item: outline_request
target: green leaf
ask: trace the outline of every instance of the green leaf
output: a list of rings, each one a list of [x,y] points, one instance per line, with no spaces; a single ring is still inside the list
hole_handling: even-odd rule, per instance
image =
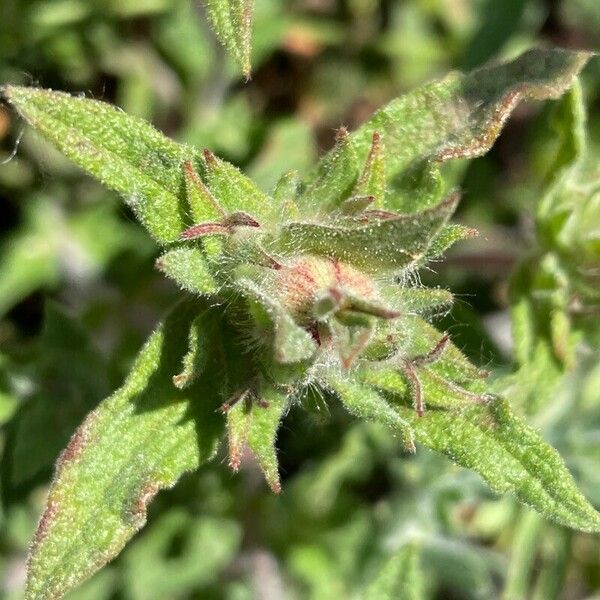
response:
[[[547,518],[569,527],[590,532],[600,531],[600,516],[581,494],[558,453],[542,439],[538,433],[513,414],[506,400],[495,398],[486,404],[471,402],[460,393],[455,385],[443,386],[438,376],[431,376],[431,370],[421,371],[425,398],[428,409],[423,417],[418,417],[413,409],[406,404],[406,384],[396,373],[384,371],[365,365],[363,376],[369,384],[379,390],[379,395],[386,398],[386,412],[379,418],[375,412],[374,419],[390,423],[388,413],[391,408],[403,423],[408,423],[413,430],[416,440],[431,449],[446,455],[455,462],[480,474],[495,492],[512,493],[523,503],[533,508]]]
[[[156,262],[156,266],[159,270],[172,279],[183,289],[196,294],[207,295],[215,294],[219,290],[219,286],[214,277],[209,265],[204,248],[197,247],[180,247],[169,251],[162,255]]]
[[[302,205],[311,207],[317,211],[323,213],[336,207],[349,195],[356,180],[359,163],[353,146],[350,142],[350,138],[346,129],[342,127],[337,133],[335,147],[319,163],[316,177],[306,188],[297,201]]]
[[[286,395],[272,388],[267,388],[261,392],[261,399],[246,397],[236,403],[227,413],[227,428],[229,444],[229,465],[235,472],[239,469],[245,447],[249,448],[256,458],[272,491],[276,493],[281,493],[281,486],[278,470],[278,464],[275,444],[276,436],[281,420],[288,408],[289,402]]]
[[[377,271],[383,269],[399,270],[421,260],[433,238],[437,235],[456,209],[459,198],[458,194],[452,194],[436,206],[414,214],[397,215],[381,220],[375,220],[365,225],[346,226],[333,224],[305,223],[292,223],[284,228],[278,242],[281,248],[288,252],[311,253],[343,261],[357,266],[367,271]]]
[[[116,108],[105,103],[54,91],[14,86],[3,86],[0,92],[28,123],[50,140],[60,151],[107,186],[121,193],[144,225],[159,242],[166,243],[176,240],[184,227],[185,208],[183,198],[185,188],[183,162],[193,156],[193,151],[166,138],[145,121],[128,115]]]
[[[354,188],[354,194],[357,196],[369,196],[374,198],[376,206],[382,206],[385,195],[386,178],[385,173],[385,150],[379,132],[374,132],[372,140],[372,144],[362,172]]]
[[[225,209],[232,212],[241,211],[247,212],[260,221],[262,218],[267,219],[273,215],[273,207],[268,196],[257,187],[252,180],[247,177],[238,169],[229,163],[220,159],[206,149],[203,154],[203,160],[202,164],[205,170],[206,180],[211,192]]]
[[[206,375],[182,392],[173,386],[172,377],[179,369],[181,357],[185,352],[190,323],[201,307],[194,303],[179,306],[144,346],[124,385],[92,412],[76,432],[58,461],[55,478],[31,548],[26,595],[27,600],[51,600],[59,597],[108,562],[145,523],[147,504],[160,489],[172,486],[184,472],[194,469],[214,455],[223,420],[215,411],[223,399],[219,396],[221,387],[215,375],[219,368],[211,364]]]
[[[364,600],[421,600],[425,599],[424,588],[424,574],[420,562],[420,554],[417,542],[411,542],[402,548],[388,560],[371,584],[367,588],[363,596]]]
[[[443,192],[438,164],[453,158],[468,158],[482,155],[489,150],[510,114],[520,100],[532,98],[538,99],[557,98],[572,84],[574,79],[590,57],[590,53],[556,49],[532,49],[511,62],[490,65],[467,74],[453,73],[443,79],[429,83],[395,100],[375,113],[368,121],[349,137],[350,144],[358,157],[363,160],[368,156],[374,133],[380,134],[385,148],[384,161],[385,175],[389,184],[384,204],[390,208],[403,209],[423,206],[437,200]],[[335,154],[335,150],[323,158],[323,165]],[[353,173],[356,178],[359,174],[358,166]]]
[[[327,382],[349,412],[363,419],[382,423],[391,429],[399,432],[404,446],[410,452],[415,452],[414,436],[409,423],[388,403],[384,397],[371,388],[358,382],[344,374],[333,371],[327,374]]]
[[[453,294],[447,290],[440,288],[412,287],[402,287],[399,285],[385,287],[385,294],[392,306],[407,313],[412,313],[430,315],[449,310],[453,302]]]
[[[184,172],[187,200],[195,223],[218,220],[222,218],[225,214],[222,208],[196,172],[191,161],[184,162]]]
[[[595,316],[600,299],[597,276],[600,253],[589,252],[586,242],[596,239],[599,223],[597,183],[600,179],[594,149],[588,150],[585,137],[585,110],[580,86],[575,85],[547,115],[543,125],[554,134],[553,144],[543,150],[545,193],[538,204],[536,217],[538,249],[519,264],[511,278],[511,312],[516,361],[519,367],[506,384],[510,395],[529,414],[538,413],[554,401],[559,384],[577,365],[577,351],[582,341],[595,348],[594,331],[598,331]],[[580,308],[572,310],[575,303]]]
[[[208,343],[212,338],[214,321],[210,312],[206,311],[196,316],[191,324],[188,339],[188,351],[184,356],[182,362],[182,371],[178,374],[173,376],[173,384],[180,389],[187,387],[203,374],[209,361],[210,355]]]
[[[209,19],[219,39],[229,51],[242,70],[246,78],[250,78],[251,66],[250,60],[251,46],[252,20],[254,5],[254,0],[204,0]]]
[[[427,251],[427,259],[430,260],[444,255],[447,250],[457,242],[466,239],[477,236],[477,231],[472,228],[467,227],[463,225],[453,223],[443,227],[435,239],[431,243]]]
[[[298,172],[295,170],[291,170],[284,173],[279,179],[272,192],[272,196],[277,206],[283,206],[288,209],[288,213],[291,212],[291,218],[297,217],[298,210],[294,203],[294,201],[297,196],[300,185],[300,178]]]
[[[277,455],[275,445],[277,431],[283,418],[289,407],[289,400],[286,394],[269,387],[261,391],[261,401],[265,405],[261,413],[255,413],[248,436],[248,445],[256,457],[270,487],[276,493],[281,492],[281,484],[279,479]]]

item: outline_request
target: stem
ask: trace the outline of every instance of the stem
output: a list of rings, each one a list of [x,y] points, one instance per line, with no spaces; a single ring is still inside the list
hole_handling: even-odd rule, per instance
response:
[[[521,513],[520,519],[516,529],[512,547],[512,555],[508,570],[503,596],[503,600],[528,600],[530,597],[528,593],[533,565],[536,555],[536,551],[543,528],[544,521],[542,517],[533,511],[524,509]]]

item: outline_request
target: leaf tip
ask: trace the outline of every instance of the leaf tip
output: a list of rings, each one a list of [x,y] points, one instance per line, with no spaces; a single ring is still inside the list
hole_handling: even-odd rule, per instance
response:
[[[173,384],[176,388],[181,389],[185,388],[189,379],[189,375],[185,373],[181,373],[172,377]]]
[[[25,92],[28,88],[21,86],[17,86],[10,84],[2,84],[0,87],[0,99],[8,103],[12,103],[14,98],[20,91]]]
[[[338,144],[347,140],[349,136],[349,132],[347,127],[343,125],[342,125],[336,130],[335,135],[335,140]]]
[[[213,167],[216,166],[216,158],[212,151],[206,148],[204,148],[202,152],[204,160],[207,166]]]
[[[0,85],[0,100],[7,102],[9,102],[10,98],[10,92],[11,86],[6,84],[2,84],[4,85]]]
[[[282,490],[281,481],[280,483],[279,477],[276,477],[276,478],[272,480],[268,480],[268,484],[272,492],[277,495],[281,494]]]
[[[232,472],[235,473],[239,472],[241,465],[242,458],[243,454],[243,449],[242,445],[234,444],[230,444],[229,452],[228,465]]]

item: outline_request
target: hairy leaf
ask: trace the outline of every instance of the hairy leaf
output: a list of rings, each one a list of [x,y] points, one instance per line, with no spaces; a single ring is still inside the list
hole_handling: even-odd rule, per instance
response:
[[[172,377],[179,371],[181,358],[186,349],[187,332],[199,306],[191,303],[181,307],[156,330],[142,350],[124,385],[90,414],[74,435],[58,462],[54,481],[31,548],[26,597],[30,600],[50,600],[59,597],[102,566],[117,554],[132,535],[145,524],[147,504],[160,489],[172,486],[184,472],[195,468],[214,454],[221,429],[221,420],[215,411],[220,402],[219,385],[210,377],[202,378],[182,392],[173,386]],[[214,367],[207,371],[212,375],[219,369]]]
[[[363,419],[379,422],[400,433],[404,447],[411,452],[415,452],[414,436],[409,424],[386,400],[383,396],[373,389],[354,380],[354,378],[345,377],[343,373],[331,372],[327,379],[330,386],[339,398],[348,411]]]
[[[177,283],[181,288],[193,293],[204,295],[215,294],[218,290],[218,285],[209,266],[206,255],[202,248],[197,247],[183,247],[170,250],[161,256],[156,262],[157,268]]]
[[[386,295],[396,308],[407,313],[420,314],[435,314],[441,311],[446,310],[452,305],[453,299],[451,292],[441,288],[411,287],[403,287],[396,285],[386,289]]]
[[[315,208],[320,211],[330,210],[340,204],[349,194],[355,182],[359,165],[355,150],[351,143],[347,130],[343,128],[338,131],[335,148],[320,162],[316,177],[306,188],[298,200],[302,204]]]
[[[386,399],[385,409],[373,413],[372,418],[390,424],[389,410],[393,410],[398,419],[412,427],[416,440],[429,448],[447,455],[451,460],[480,474],[496,492],[514,493],[520,501],[532,507],[546,517],[566,526],[590,532],[600,531],[600,516],[582,495],[557,452],[543,440],[538,433],[513,414],[507,402],[498,398],[490,399],[487,404],[471,401],[454,384],[444,385],[438,376],[427,370],[422,374],[424,393],[428,409],[423,417],[418,417],[413,409],[405,403],[407,387],[404,380],[393,371],[376,370],[366,367],[362,377],[365,383],[379,390],[379,396]]]
[[[436,238],[432,241],[427,250],[427,258],[428,260],[440,257],[452,246],[457,242],[466,239],[477,236],[477,231],[471,228],[458,224],[448,224],[442,228]]]
[[[207,182],[211,192],[219,201],[224,208],[230,211],[244,211],[259,219],[270,216],[272,212],[271,200],[255,184],[252,180],[247,177],[238,169],[229,163],[218,158],[205,149],[202,164],[205,170]]]
[[[362,161],[368,156],[375,132],[380,135],[385,148],[384,159],[385,176],[392,185],[388,188],[385,203],[388,207],[404,210],[415,210],[439,199],[443,188],[439,173],[439,163],[453,158],[478,156],[487,152],[499,134],[508,117],[520,100],[530,98],[542,99],[559,97],[571,84],[591,54],[558,49],[535,49],[527,52],[511,62],[486,66],[467,74],[453,73],[443,79],[429,83],[395,100],[375,113],[368,121],[348,138],[358,158]],[[332,158],[328,155],[323,160],[324,164]],[[357,166],[353,176],[359,175]]]
[[[433,238],[437,235],[456,209],[459,198],[459,194],[452,194],[436,206],[414,214],[395,215],[363,225],[348,226],[311,223],[294,223],[285,227],[278,242],[286,251],[306,252],[337,259],[360,267],[367,271],[377,271],[383,269],[398,270],[421,260]]]
[[[185,207],[182,202],[185,189],[183,162],[193,155],[192,150],[165,137],[145,121],[128,115],[116,108],[105,103],[49,90],[12,86],[3,86],[0,92],[34,128],[50,140],[60,151],[109,187],[121,193],[141,221],[158,241],[164,243],[176,240],[184,227]]]
[[[195,223],[218,220],[224,216],[224,211],[210,191],[195,171],[192,161],[187,161],[184,164],[184,171],[187,201]]]
[[[271,489],[278,494],[281,490],[275,444],[276,435],[282,418],[288,407],[288,401],[286,395],[272,388],[261,391],[261,399],[251,398],[245,398],[241,400],[227,412],[227,426],[229,445],[229,465],[235,472],[239,469],[246,446],[252,451],[260,466]]]
[[[385,151],[379,132],[374,132],[371,147],[362,172],[354,188],[354,194],[367,196],[373,198],[376,206],[382,206],[385,195],[386,180],[385,171]]]
[[[203,374],[209,362],[210,354],[209,344],[213,341],[214,327],[214,322],[213,315],[208,311],[203,311],[195,317],[190,326],[188,338],[188,351],[184,356],[182,362],[182,371],[173,377],[173,382],[176,387],[182,389],[188,386]]]
[[[251,68],[250,60],[251,46],[252,20],[254,0],[204,0],[208,16],[215,31],[221,41],[229,51],[242,70],[245,76],[249,79]]]

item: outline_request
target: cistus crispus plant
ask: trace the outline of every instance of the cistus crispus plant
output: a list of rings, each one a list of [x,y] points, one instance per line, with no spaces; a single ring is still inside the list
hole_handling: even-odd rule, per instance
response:
[[[174,486],[181,475],[213,458],[221,441],[227,444],[229,467],[236,472],[251,451],[273,493],[282,492],[276,450],[277,432],[291,405],[339,402],[357,418],[382,423],[395,432],[399,448],[410,454],[425,446],[478,473],[497,492],[508,493],[560,525],[588,532],[600,531],[600,516],[584,498],[557,452],[513,412],[506,397],[507,379],[490,379],[453,344],[452,336],[431,324],[431,318],[447,312],[454,299],[450,290],[422,286],[419,271],[440,258],[451,245],[478,233],[451,220],[461,198],[446,163],[480,156],[489,150],[510,114],[521,100],[558,98],[572,87],[589,54],[550,48],[529,51],[511,62],[484,67],[467,74],[452,73],[391,102],[356,130],[338,129],[334,147],[309,174],[286,173],[269,195],[262,191],[243,173],[208,150],[175,143],[144,122],[102,102],[32,87],[4,86],[1,96],[33,127],[82,168],[120,194],[162,250],[155,267],[181,287],[181,298],[143,347],[124,384],[87,416],[58,460],[46,506],[31,546],[28,568],[27,599],[57,599],[112,559],[145,523],[148,504],[161,489]],[[375,579],[365,596],[373,598],[394,597],[393,586],[413,571],[414,551],[410,548]],[[570,349],[560,346],[563,318],[553,304],[554,350],[567,362]],[[234,22],[249,27],[251,10],[241,1]],[[596,285],[583,272],[576,285],[587,295]],[[247,73],[250,69],[242,46],[231,46]],[[207,6],[217,31],[224,16]],[[549,212],[561,188],[554,189],[546,203]],[[521,350],[519,356],[524,365],[534,350]],[[516,295],[524,288],[517,276],[513,286]]]

